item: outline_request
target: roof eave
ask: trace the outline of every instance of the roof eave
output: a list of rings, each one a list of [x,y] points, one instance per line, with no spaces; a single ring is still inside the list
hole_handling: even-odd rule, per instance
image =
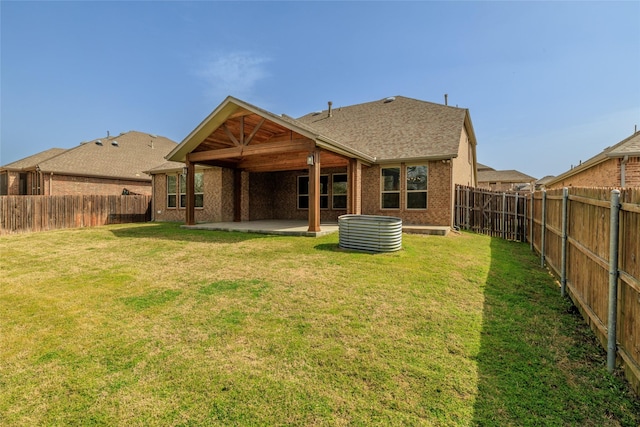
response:
[[[376,159],[376,164],[406,163],[410,163],[424,161],[432,161],[451,160],[458,157],[457,153],[453,154],[448,154],[427,156],[411,157],[396,158]]]
[[[320,147],[344,156],[351,158],[355,157],[364,162],[370,164],[375,163],[376,158],[363,153],[359,151],[346,146],[334,140],[321,135],[315,139],[316,145]]]

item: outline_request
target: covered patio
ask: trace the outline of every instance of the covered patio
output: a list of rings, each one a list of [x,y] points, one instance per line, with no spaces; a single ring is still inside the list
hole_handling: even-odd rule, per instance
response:
[[[249,197],[249,178],[252,173],[299,171],[308,172],[308,208],[298,206],[298,211],[307,209],[306,235],[321,235],[325,230],[334,231],[331,224],[321,224],[321,193],[320,186],[321,168],[345,168],[347,177],[347,199],[346,214],[361,214],[361,166],[369,166],[376,160],[328,138],[284,115],[276,115],[229,96],[177,147],[167,156],[168,160],[182,162],[186,165],[186,196],[185,225],[213,229],[214,225],[195,224],[195,201],[194,180],[196,164],[221,167],[233,171],[233,196],[231,202],[233,206],[233,227],[217,223],[218,229],[262,229],[292,233],[300,233],[300,227],[306,227],[297,221],[286,224],[281,217],[274,223],[260,215],[256,218],[258,206],[252,207]],[[253,227],[241,224],[248,221],[253,222]]]

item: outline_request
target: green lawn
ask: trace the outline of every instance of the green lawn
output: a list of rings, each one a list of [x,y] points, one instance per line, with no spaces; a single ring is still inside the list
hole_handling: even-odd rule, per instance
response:
[[[571,304],[561,298],[556,284],[525,245],[469,234],[441,237],[403,235],[403,251],[376,255],[343,251],[337,247],[337,234],[317,239],[184,230],[173,224],[140,224],[0,237],[0,425],[136,425],[186,426],[191,425],[426,425],[639,426],[640,404],[620,377],[606,374],[606,355]]]

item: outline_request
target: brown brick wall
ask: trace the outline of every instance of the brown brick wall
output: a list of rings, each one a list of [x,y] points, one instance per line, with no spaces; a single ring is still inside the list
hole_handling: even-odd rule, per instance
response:
[[[224,216],[225,210],[222,205],[228,198],[223,197],[222,194],[225,188],[223,184],[225,174],[223,169],[219,168],[204,169],[204,208],[195,208],[195,222],[208,222],[231,221],[233,218],[233,210],[230,215]],[[166,188],[167,182],[167,174],[155,174],[153,179],[154,187],[154,193],[152,202],[153,212],[153,217],[155,221],[171,221],[184,222],[186,213],[184,208],[168,208]],[[231,171],[231,179],[233,179],[233,174]],[[234,199],[231,197],[231,204]]]
[[[627,162],[625,166],[625,187],[640,187],[640,157],[630,157]]]
[[[380,166],[362,167],[361,173],[362,185],[362,214],[387,215],[401,217],[406,224],[451,225],[451,163],[438,161],[428,163],[428,206],[426,210],[404,210],[405,199],[401,199],[401,210],[380,210]],[[242,181],[243,193],[242,199],[243,209],[243,220],[284,219],[308,220],[308,209],[297,209],[297,176],[308,175],[308,170],[297,171],[262,173],[243,173]],[[196,209],[195,216],[196,222],[233,221],[233,187],[234,171],[229,169],[212,168],[205,170],[205,205],[204,209]],[[158,221],[185,221],[184,209],[176,208],[166,209],[166,174],[157,174],[154,178],[155,193],[153,202],[154,218]],[[338,216],[345,214],[346,210],[333,210],[331,204],[331,185],[329,185],[329,209],[321,209],[321,222],[337,222]],[[329,184],[333,173],[347,173],[347,168],[329,168],[322,170],[321,175],[329,175]],[[401,183],[404,191],[404,175],[406,171],[403,163]]]
[[[297,171],[262,173],[252,173],[250,179],[250,220],[273,219],[308,220],[308,209],[297,209],[297,176],[308,175],[308,170]],[[321,222],[337,222],[338,216],[345,214],[347,210],[333,210],[331,204],[331,175],[335,173],[346,173],[346,168],[329,168],[321,170],[321,175],[329,175],[329,209],[321,209]]]
[[[401,218],[405,224],[435,225],[451,226],[452,213],[451,163],[439,161],[432,161],[427,163],[428,169],[428,179],[427,210],[409,210],[405,209],[406,200],[404,191],[406,186],[406,164],[401,164],[401,192],[400,209],[394,210],[381,210],[380,205],[381,196],[380,189],[380,165],[362,168],[362,214],[369,215],[387,215]]]
[[[569,177],[548,187],[549,188],[559,188],[575,186],[578,187],[613,187],[620,186],[620,159],[612,158]]]

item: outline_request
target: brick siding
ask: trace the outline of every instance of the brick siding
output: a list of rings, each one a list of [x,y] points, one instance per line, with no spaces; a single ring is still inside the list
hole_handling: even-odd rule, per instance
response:
[[[558,188],[575,186],[576,187],[617,187],[621,186],[621,165],[622,159],[618,158],[612,158],[605,161],[566,178],[559,182],[555,183],[547,188]],[[630,157],[625,166],[625,187],[636,187],[640,186],[640,157]]]

